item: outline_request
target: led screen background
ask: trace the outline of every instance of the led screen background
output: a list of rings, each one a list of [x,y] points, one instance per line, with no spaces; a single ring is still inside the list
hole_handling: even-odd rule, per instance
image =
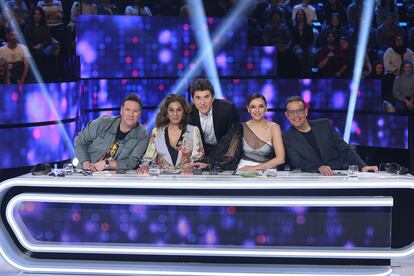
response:
[[[21,229],[27,229],[25,235],[36,244],[48,242],[63,244],[95,243],[118,244],[126,243],[130,245],[140,246],[153,245],[158,246],[187,245],[199,245],[203,247],[228,246],[253,248],[259,246],[263,248],[271,246],[333,246],[349,248],[360,247],[390,247],[391,213],[389,208],[376,207],[371,208],[321,207],[245,207],[223,206],[175,206],[124,204],[85,204],[25,202],[15,210],[14,216],[16,217]]]
[[[39,84],[31,84],[19,85],[15,84],[5,85],[0,85],[0,125],[53,121],[60,119],[71,119],[76,118],[79,114],[79,102],[80,96],[79,83],[73,82],[69,83],[50,83],[41,85]]]
[[[81,65],[81,78],[176,78],[182,76],[185,70],[193,67],[193,63],[198,51],[198,47],[196,43],[191,25],[185,17],[150,17],[128,16],[95,16],[81,15],[77,24],[77,53],[80,57]],[[229,31],[221,38],[222,42],[228,40],[222,49],[216,52],[215,59],[219,76],[224,77],[234,76],[243,77],[259,76],[276,77],[276,49],[272,47],[247,47],[247,20],[237,32]],[[222,20],[218,18],[208,18],[208,26],[211,32],[220,26]]]

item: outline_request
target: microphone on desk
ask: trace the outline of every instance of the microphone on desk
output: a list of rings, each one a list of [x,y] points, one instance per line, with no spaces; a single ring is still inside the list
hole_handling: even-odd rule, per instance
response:
[[[380,166],[380,170],[384,170],[389,173],[394,174],[400,175],[404,175],[408,174],[408,168],[399,165],[399,164],[395,162],[392,162],[388,163],[381,163]]]

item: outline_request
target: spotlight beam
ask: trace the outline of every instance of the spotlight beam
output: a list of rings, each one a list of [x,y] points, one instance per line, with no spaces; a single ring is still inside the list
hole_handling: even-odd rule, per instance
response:
[[[230,30],[236,31],[240,27],[242,19],[240,20],[248,11],[250,7],[254,6],[255,1],[249,0],[241,0],[240,2],[230,13],[223,21],[219,27],[213,34],[212,45],[213,51],[219,51],[225,44],[229,40],[226,36],[226,33]],[[177,94],[181,94],[187,85],[188,81],[198,74],[201,68],[202,63],[207,57],[208,53],[208,49],[204,49],[203,51],[199,51],[195,59],[194,60],[193,65],[186,69],[183,75],[174,85],[172,89],[171,93]],[[155,112],[149,120],[147,124],[147,128],[150,129],[154,126],[156,115]]]
[[[364,60],[366,54],[366,50],[368,42],[370,26],[372,21],[373,14],[374,8],[374,0],[364,0],[363,6],[362,17],[360,22],[360,26],[356,56],[353,74],[353,78],[351,84],[351,89],[350,98],[348,106],[348,110],[346,120],[344,135],[344,139],[348,144],[349,142],[352,129],[352,124],[354,116],[358,92],[360,84],[361,78],[361,73],[363,68]]]
[[[207,17],[206,17],[202,1],[200,0],[186,0],[187,4],[190,9],[190,19],[192,24],[192,28],[195,35],[197,44],[199,48],[202,52],[206,52],[206,56],[203,60],[203,66],[208,78],[212,81],[213,86],[215,87],[215,91],[218,98],[223,98],[222,88],[220,83],[216,65],[214,52],[212,43],[208,27]]]
[[[39,85],[42,92],[47,100],[47,104],[51,110],[55,120],[59,122],[58,127],[59,131],[63,138],[66,146],[70,150],[72,155],[74,154],[74,149],[72,141],[69,136],[65,129],[61,119],[51,99],[48,94],[48,90],[44,83],[43,79],[38,68],[36,64],[33,60],[29,59],[29,66],[36,80]],[[27,45],[27,44],[20,28],[16,21],[15,17],[9,13],[7,16],[11,25],[12,30],[17,33],[18,41],[20,43]],[[3,11],[9,9],[9,7],[5,1],[6,0],[0,0],[0,4],[3,10]]]

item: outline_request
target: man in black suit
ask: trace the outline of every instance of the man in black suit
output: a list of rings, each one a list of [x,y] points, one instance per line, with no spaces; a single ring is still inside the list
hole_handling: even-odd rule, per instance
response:
[[[238,112],[234,105],[226,100],[218,99],[214,99],[215,93],[212,84],[206,79],[196,79],[192,85],[191,90],[191,95],[193,103],[192,107],[192,111],[190,119],[190,124],[197,126],[200,130],[206,155],[206,163],[220,163],[218,158],[226,159],[224,163],[230,162],[230,158],[237,158],[241,150],[240,127],[240,121]],[[238,160],[232,160],[231,163],[237,164]],[[231,169],[232,165],[227,169]]]
[[[302,98],[295,96],[288,99],[285,114],[292,125],[287,132],[284,133],[283,139],[287,156],[292,166],[306,172],[318,172],[325,176],[333,175],[333,170],[343,170],[348,168],[348,165],[358,165],[359,169],[364,172],[372,171],[377,172],[378,170],[377,166],[368,166],[351,147],[342,138],[329,122],[326,118],[312,121],[307,120],[308,111]]]

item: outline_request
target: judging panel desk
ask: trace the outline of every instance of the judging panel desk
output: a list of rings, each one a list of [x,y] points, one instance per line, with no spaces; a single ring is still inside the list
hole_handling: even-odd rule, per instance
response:
[[[130,171],[123,175],[108,171],[87,176],[77,174],[60,177],[26,175],[5,181],[0,186],[2,220],[0,226],[1,255],[12,265],[25,272],[84,273],[122,275],[133,274],[156,275],[288,275],[295,273],[306,275],[390,275],[389,259],[407,257],[414,253],[414,245],[410,236],[406,246],[397,248],[392,244],[392,235],[407,224],[403,221],[394,221],[404,209],[398,208],[401,194],[410,195],[414,186],[414,176],[397,176],[384,173],[359,173],[357,177],[348,177],[342,173],[328,178],[316,174],[280,172],[274,177],[244,177],[227,172],[216,175],[175,175],[143,176]]]

